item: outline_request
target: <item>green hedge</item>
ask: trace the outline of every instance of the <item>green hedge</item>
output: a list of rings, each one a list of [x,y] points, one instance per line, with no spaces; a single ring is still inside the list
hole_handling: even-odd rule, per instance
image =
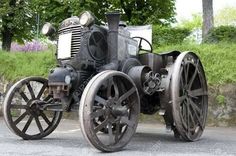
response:
[[[181,44],[186,37],[190,35],[191,31],[185,28],[175,28],[160,26],[156,25],[154,26],[153,27],[153,44],[157,46],[170,45],[172,45]]]
[[[212,43],[227,42],[231,42],[236,43],[236,27],[232,26],[218,26],[220,27],[216,27],[211,30],[210,31],[206,38],[204,40],[205,43]]]

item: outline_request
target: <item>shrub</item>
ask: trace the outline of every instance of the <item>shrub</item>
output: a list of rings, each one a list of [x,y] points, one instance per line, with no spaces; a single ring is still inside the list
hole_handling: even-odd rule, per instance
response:
[[[225,96],[222,95],[218,95],[216,98],[217,103],[222,106],[224,106],[226,102]]]
[[[191,33],[191,31],[185,28],[175,28],[160,26],[156,25],[154,26],[153,27],[153,44],[158,46],[165,45],[170,45],[181,44],[186,37]]]
[[[212,30],[211,29],[207,36],[204,40],[205,43],[211,43],[228,42],[236,42],[236,27],[232,26],[221,26],[214,28]]]

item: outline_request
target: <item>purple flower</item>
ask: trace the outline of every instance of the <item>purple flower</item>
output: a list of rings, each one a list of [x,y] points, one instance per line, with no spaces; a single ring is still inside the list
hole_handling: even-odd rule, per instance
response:
[[[25,43],[21,45],[17,43],[13,42],[11,45],[11,51],[16,52],[37,52],[47,50],[48,48],[46,44],[39,41],[33,40],[35,41],[29,42],[25,42]]]

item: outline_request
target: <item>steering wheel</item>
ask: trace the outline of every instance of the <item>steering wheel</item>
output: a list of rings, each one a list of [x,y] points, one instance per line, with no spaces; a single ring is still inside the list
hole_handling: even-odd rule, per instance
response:
[[[138,44],[139,49],[138,53],[141,51],[145,51],[151,53],[153,52],[153,49],[151,43],[146,39],[142,37],[133,37],[133,39],[138,39],[139,41],[139,46]],[[146,42],[150,47],[150,50],[143,49],[142,46],[142,42]]]

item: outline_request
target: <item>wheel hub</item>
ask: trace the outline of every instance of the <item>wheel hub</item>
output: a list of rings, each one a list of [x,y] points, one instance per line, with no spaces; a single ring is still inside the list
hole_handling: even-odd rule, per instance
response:
[[[127,114],[128,114],[127,108],[123,106],[118,102],[117,98],[113,97],[115,98],[109,98],[107,102],[108,108],[109,108],[111,113],[114,117],[123,116]]]
[[[112,114],[116,116],[123,116],[127,114],[128,114],[127,108],[120,106],[114,106],[112,109]]]
[[[41,112],[40,107],[38,101],[34,101],[30,102],[29,106],[29,110],[30,114],[34,115],[39,116]]]

